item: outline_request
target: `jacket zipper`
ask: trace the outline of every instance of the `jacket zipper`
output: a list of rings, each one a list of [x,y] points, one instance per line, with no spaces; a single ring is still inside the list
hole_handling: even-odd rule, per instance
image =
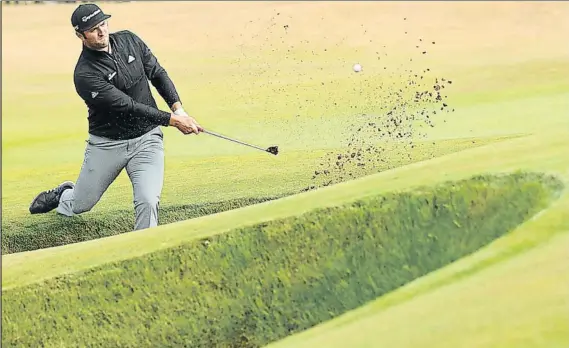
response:
[[[125,80],[128,80],[128,85],[132,84],[132,80],[127,72],[129,72],[128,71],[120,59],[120,57],[118,57],[118,60],[114,58],[115,57],[107,52],[107,54],[114,63],[117,70],[117,75],[119,71],[120,70],[122,71],[122,75],[124,76]],[[121,68],[122,69],[119,69],[119,64]],[[125,86],[126,88],[126,83]],[[120,60],[120,64],[119,62]]]

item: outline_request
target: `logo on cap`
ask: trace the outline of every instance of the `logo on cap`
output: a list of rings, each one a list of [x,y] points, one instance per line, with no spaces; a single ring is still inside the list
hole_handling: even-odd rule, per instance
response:
[[[87,16],[82,17],[82,21],[85,22],[86,22],[90,19],[102,11],[99,9],[95,11],[94,12]]]

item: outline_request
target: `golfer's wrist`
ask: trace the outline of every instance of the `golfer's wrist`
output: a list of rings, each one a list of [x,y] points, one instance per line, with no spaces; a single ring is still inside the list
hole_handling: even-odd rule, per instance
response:
[[[178,108],[182,107],[182,103],[179,101],[177,101],[175,102],[170,105],[170,109],[173,111],[174,111]]]
[[[175,114],[176,113],[171,113],[169,123],[170,126],[174,126],[175,127],[180,124],[180,117],[182,117]]]
[[[177,108],[174,112],[174,114],[178,116],[182,116],[187,114],[183,108],[181,107]]]

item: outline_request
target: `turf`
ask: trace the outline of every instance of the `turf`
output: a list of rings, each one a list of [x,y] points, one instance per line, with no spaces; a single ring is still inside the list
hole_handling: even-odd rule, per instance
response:
[[[61,216],[52,217],[30,221],[17,220],[13,223],[5,221],[4,228],[8,233],[3,234],[2,243],[2,253],[6,254],[52,247],[105,237],[131,231],[134,223],[134,216],[130,210],[114,210],[112,215],[108,215],[103,219],[90,216],[81,216],[75,219],[71,219]],[[278,195],[274,197],[246,198],[225,201],[200,204],[191,204],[176,206],[162,207],[160,219],[160,224],[166,224],[238,208],[280,198]],[[26,224],[17,226],[18,222]]]
[[[3,343],[11,345],[67,345],[80,339],[84,344],[104,346],[176,345],[257,347],[332,318],[475,251],[548,206],[559,194],[563,186],[557,179],[535,175],[514,174],[510,176],[480,176],[458,182],[448,182],[435,188],[421,187],[409,192],[369,197],[344,206],[312,211],[303,215],[247,227],[138,258],[108,265],[84,273],[3,292]],[[136,333],[145,331],[144,338]],[[94,334],[93,326],[101,330]]]
[[[568,318],[566,285],[569,280],[569,271],[566,260],[566,252],[569,245],[569,233],[565,232],[557,235],[543,243],[507,257],[499,262],[486,263],[485,267],[477,267],[461,277],[456,274],[443,286],[430,282],[435,275],[404,288],[338,320],[330,322],[312,331],[266,346],[271,348],[324,346],[331,347],[343,347],[349,344],[355,347],[374,347],[381,345],[403,347],[431,346],[502,347],[566,347],[569,341],[566,325]],[[420,288],[429,286],[434,287],[428,291]]]
[[[329,151],[336,151],[344,145],[347,126],[361,112],[383,113],[381,107],[394,101],[383,97],[377,86],[401,81],[401,70],[430,68],[429,81],[443,77],[454,81],[445,91],[455,112],[438,115],[435,128],[426,128],[426,144],[435,145],[414,160],[448,154],[431,161],[420,162],[314,192],[158,228],[54,249],[3,256],[3,289],[131,257],[175,245],[194,237],[209,235],[250,224],[299,214],[326,205],[339,204],[375,193],[462,178],[478,173],[526,170],[554,173],[566,179],[568,174],[569,80],[566,49],[560,44],[569,30],[566,3],[467,3],[447,4],[369,3],[347,4],[294,3],[242,4],[214,3],[140,4],[104,4],[115,16],[116,29],[127,27],[141,34],[151,45],[175,80],[190,111],[207,127],[255,143],[280,146],[283,156],[269,157],[207,136],[187,137],[166,128],[167,163],[163,204],[172,207],[294,192],[311,184],[310,177]],[[84,105],[76,98],[69,78],[80,47],[66,25],[72,7],[3,7],[3,32],[2,175],[3,235],[7,226],[15,226],[13,232],[43,233],[28,229],[27,205],[36,192],[77,176],[83,153],[86,126]],[[522,327],[526,345],[568,345],[569,335],[561,324],[567,320],[555,311],[557,282],[548,288],[527,287],[519,299],[543,298],[542,305],[527,306],[525,316],[515,311],[495,328],[484,326],[474,334],[467,327],[485,322],[493,308],[511,309],[503,296],[492,302],[492,308],[467,316],[469,320],[444,321],[444,306],[432,314],[430,321],[442,329],[427,337],[437,343],[454,331],[455,346],[475,345],[474,335],[490,345],[509,345]],[[484,274],[515,255],[524,259],[525,252],[556,234],[569,230],[564,214],[569,208],[565,195],[555,207],[513,234],[455,267],[469,269],[463,277],[485,280]],[[128,211],[132,199],[128,180],[122,175],[87,218],[102,221],[116,211]],[[436,290],[442,284],[460,284],[460,273],[453,267],[419,280],[424,292]],[[63,41],[57,47],[42,39],[18,20],[22,15],[33,19]],[[40,61],[21,47],[31,41],[51,59]],[[400,150],[381,171],[411,163]],[[412,284],[395,303],[402,303],[418,294]],[[406,332],[392,330],[381,337],[393,343]],[[355,60],[363,64],[364,74],[354,75],[349,69]],[[472,289],[456,286],[459,290],[447,295],[462,299]],[[548,317],[547,326],[559,329],[545,334],[537,319]],[[173,22],[171,35],[162,35],[164,17]],[[542,268],[555,269],[554,257],[543,259]],[[150,11],[156,15],[141,23],[142,12]],[[205,25],[205,21],[213,18],[224,25]],[[470,141],[486,146],[467,150]],[[519,282],[535,274],[519,275]],[[55,216],[37,218],[55,222]],[[362,331],[359,337],[372,335],[371,331]],[[530,136],[499,141],[521,134]],[[539,251],[527,261],[539,259]],[[350,10],[349,21],[341,16]],[[319,340],[331,335],[325,330]]]

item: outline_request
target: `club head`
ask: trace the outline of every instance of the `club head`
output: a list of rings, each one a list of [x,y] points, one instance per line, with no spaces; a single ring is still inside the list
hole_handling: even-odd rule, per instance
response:
[[[274,155],[277,155],[278,153],[278,146],[272,146],[270,147],[266,150],[266,151]]]

